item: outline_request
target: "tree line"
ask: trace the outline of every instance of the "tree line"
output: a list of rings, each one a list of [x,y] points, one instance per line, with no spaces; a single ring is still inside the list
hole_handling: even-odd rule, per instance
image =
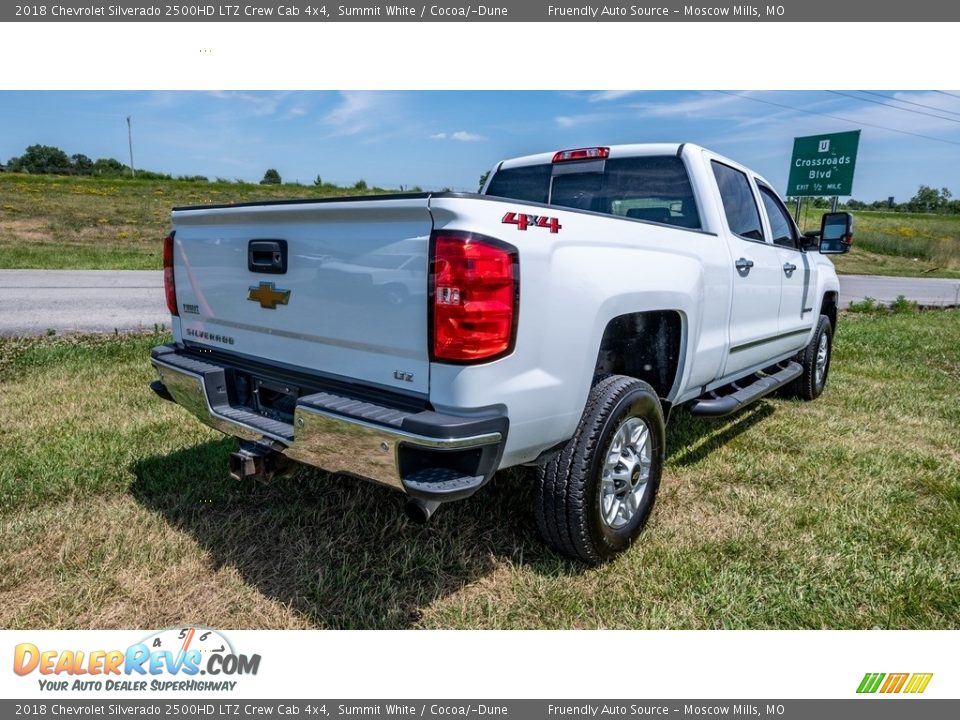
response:
[[[69,155],[58,147],[38,144],[27,147],[23,155],[10,158],[6,166],[6,171],[33,174],[46,174],[76,176],[94,176],[117,177],[134,176],[133,172],[129,166],[113,158],[103,158],[94,160],[83,154]],[[135,174],[137,178],[155,180],[176,180],[208,182],[209,178],[203,175],[189,176],[177,176],[138,168]],[[269,168],[260,183],[266,185],[282,184],[282,179],[277,169]],[[333,189],[341,189],[334,184],[325,181],[318,175],[312,184],[316,186]],[[359,190],[368,190],[368,184],[362,179],[353,184],[352,189]],[[230,181],[217,177],[218,183]],[[420,187],[414,187],[412,191],[420,191]]]
[[[129,166],[113,158],[102,158],[94,160],[82,153],[70,155],[58,147],[38,144],[27,147],[23,155],[10,158],[5,169],[11,172],[20,172],[32,174],[46,174],[80,176],[96,176],[119,177],[133,174]],[[148,170],[138,169],[135,176],[145,179],[174,179],[171,175]],[[207,176],[181,176],[176,179],[208,181]]]
[[[884,201],[877,201],[869,203],[851,199],[844,203],[846,208],[852,210],[882,210],[898,212],[956,214],[960,214],[960,199],[953,199],[951,191],[947,188],[938,189],[922,184],[915,195],[908,201],[900,203],[894,202],[892,198]]]

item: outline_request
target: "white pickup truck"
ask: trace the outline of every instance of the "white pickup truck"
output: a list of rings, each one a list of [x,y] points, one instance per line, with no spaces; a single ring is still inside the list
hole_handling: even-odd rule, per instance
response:
[[[683,403],[696,415],[722,416],[777,389],[810,400],[826,385],[838,300],[838,278],[826,254],[845,252],[852,240],[852,219],[845,212],[824,215],[821,233],[802,236],[772,186],[745,167],[692,144],[644,144],[566,150],[503,161],[493,169],[481,194],[439,193],[176,208],[164,250],[165,285],[175,341],[151,352],[159,378],[151,387],[207,424],[242,441],[230,467],[235,478],[272,472],[284,458],[385,483],[407,494],[407,515],[425,523],[440,503],[468,497],[488,482],[499,468],[539,465],[535,514],[544,538],[556,550],[591,564],[625,550],[641,531],[653,507],[664,463],[665,424],[672,408]]]

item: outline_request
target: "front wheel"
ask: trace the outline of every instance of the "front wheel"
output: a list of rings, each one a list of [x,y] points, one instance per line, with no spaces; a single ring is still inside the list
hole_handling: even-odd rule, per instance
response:
[[[794,359],[803,366],[803,373],[787,388],[787,394],[809,401],[818,398],[825,388],[829,372],[832,349],[833,329],[830,319],[825,315],[821,315],[811,342]]]
[[[576,432],[559,456],[540,470],[535,510],[539,528],[546,542],[560,553],[590,564],[598,564],[627,549],[642,530],[653,509],[662,471],[665,441],[665,422],[657,394],[649,384],[631,377],[614,375],[602,379],[592,389]]]

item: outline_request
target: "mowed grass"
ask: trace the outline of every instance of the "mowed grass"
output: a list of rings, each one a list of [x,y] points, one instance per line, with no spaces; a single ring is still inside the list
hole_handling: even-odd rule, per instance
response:
[[[904,277],[960,279],[960,269],[940,266],[923,259],[876,253],[854,246],[847,254],[830,256],[840,275],[876,275]]]
[[[233,203],[298,198],[318,198],[383,193],[381,189],[355,190],[326,186],[322,187],[162,180],[135,180],[119,178],[44,176],[7,173],[0,175],[0,268],[93,269],[158,269],[161,265],[162,240],[170,231],[170,208],[184,205]]]
[[[532,473],[505,471],[474,498],[441,508],[429,526],[413,526],[403,517],[401,496],[372,484],[306,469],[270,485],[229,481],[225,463],[235,444],[150,393],[149,348],[165,336],[0,339],[0,628],[155,628],[190,621],[225,628],[959,628],[960,609],[960,311],[917,313],[843,316],[830,383],[824,396],[814,404],[771,398],[728,420],[706,421],[677,410],[668,430],[669,457],[657,506],[646,531],[630,552],[601,568],[586,568],[555,556],[539,542],[530,511]]]

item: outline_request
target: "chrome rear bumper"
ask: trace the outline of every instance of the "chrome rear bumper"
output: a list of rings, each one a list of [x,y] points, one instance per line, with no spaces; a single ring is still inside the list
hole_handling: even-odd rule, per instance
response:
[[[292,425],[262,416],[248,408],[229,405],[227,366],[188,355],[173,345],[154,347],[151,361],[159,376],[159,387],[153,389],[162,397],[166,395],[205,424],[225,434],[252,441],[268,440],[289,458],[335,473],[345,473],[370,479],[410,494],[431,499],[457,499],[471,494],[493,476],[500,458],[508,424],[502,415],[477,418],[452,417],[428,411],[408,412],[324,391],[297,398]],[[422,479],[437,476],[438,469],[451,481],[425,485]]]

